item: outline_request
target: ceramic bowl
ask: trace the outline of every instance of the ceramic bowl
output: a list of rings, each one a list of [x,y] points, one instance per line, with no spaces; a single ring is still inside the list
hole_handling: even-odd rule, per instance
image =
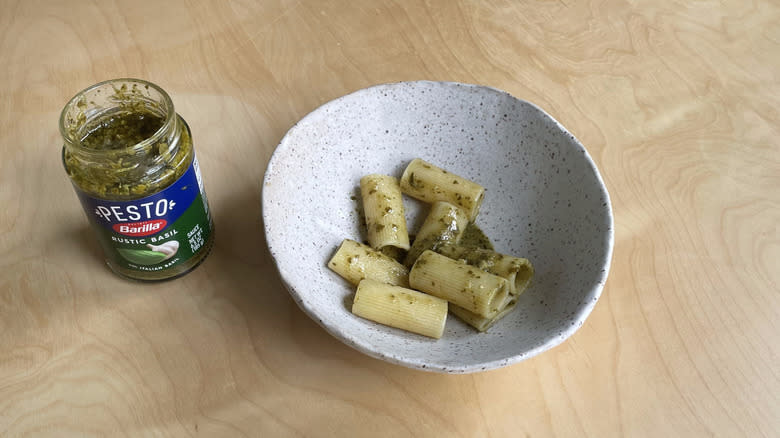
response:
[[[613,243],[613,221],[609,197],[595,164],[581,143],[557,121],[535,105],[489,87],[455,83],[420,81],[377,85],[336,99],[314,110],[291,128],[277,147],[267,167],[262,190],[263,219],[268,246],[284,284],[302,310],[337,339],[370,356],[409,367],[446,373],[464,373],[493,369],[522,361],[557,345],[573,334],[583,323],[598,300],[608,273]],[[537,270],[531,286],[520,298],[517,308],[485,333],[479,333],[450,314],[442,339],[436,340],[378,324],[353,315],[350,307],[355,288],[325,266],[343,239],[365,240],[359,222],[359,178],[372,172],[400,176],[406,165],[416,156],[485,186],[486,194],[476,223],[486,232],[499,252],[528,258]],[[405,204],[410,234],[414,233],[425,210],[423,205],[407,197]]]

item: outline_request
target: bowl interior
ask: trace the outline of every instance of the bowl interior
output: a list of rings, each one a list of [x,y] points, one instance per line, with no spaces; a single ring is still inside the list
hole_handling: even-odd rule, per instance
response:
[[[304,118],[289,131],[276,150],[267,168],[263,189],[263,214],[269,248],[283,279],[299,306],[334,336],[369,355],[411,367],[444,372],[470,372],[499,367],[528,358],[563,341],[581,326],[598,298],[608,270],[612,246],[612,216],[607,192],[595,166],[581,144],[562,126],[536,106],[489,87],[424,81],[380,85],[359,91],[325,104]],[[537,270],[531,286],[520,298],[517,308],[486,333],[479,333],[450,315],[443,338],[437,341],[373,323],[350,314],[354,288],[325,266],[344,237],[364,241],[359,224],[359,178],[372,172],[400,176],[408,162],[418,157],[486,186],[486,196],[476,222],[493,241],[498,252],[529,258]],[[425,214],[426,206],[406,197],[405,204],[410,233],[414,233]]]

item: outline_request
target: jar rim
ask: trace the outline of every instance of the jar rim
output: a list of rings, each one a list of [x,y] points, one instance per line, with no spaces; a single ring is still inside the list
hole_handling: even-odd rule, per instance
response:
[[[159,86],[153,83],[142,79],[132,78],[117,78],[102,81],[85,88],[74,95],[65,105],[60,115],[59,122],[59,127],[60,133],[65,142],[74,145],[81,145],[81,138],[73,138],[72,131],[66,130],[66,118],[69,110],[78,105],[82,98],[97,89],[111,85],[114,90],[118,90],[113,84],[135,84],[147,88],[152,88],[158,93],[165,108],[165,119],[162,125],[155,133],[140,142],[126,148],[125,151],[134,151],[143,149],[150,145],[159,141],[166,133],[170,131],[170,125],[175,122],[176,113],[174,107],[173,101],[166,91]],[[106,153],[107,150],[89,150],[88,152],[96,154]],[[81,152],[87,152],[85,148],[81,148]]]

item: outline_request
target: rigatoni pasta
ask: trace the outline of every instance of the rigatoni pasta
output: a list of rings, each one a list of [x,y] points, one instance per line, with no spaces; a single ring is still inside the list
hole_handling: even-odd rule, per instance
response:
[[[534,273],[533,267],[528,259],[501,254],[492,250],[476,248],[471,248],[450,244],[446,244],[438,247],[437,252],[450,258],[457,260],[463,260],[468,264],[496,275],[506,278],[508,280],[510,296],[518,296],[524,292],[530,283]]]
[[[421,226],[405,259],[404,263],[407,267],[411,267],[421,253],[427,249],[435,250],[440,246],[444,244],[457,244],[465,229],[468,224],[468,218],[463,210],[447,202],[434,202],[425,220]]]
[[[398,286],[408,286],[408,269],[397,261],[365,245],[350,239],[345,239],[328,263],[328,267],[354,285],[359,284],[361,280],[366,278]]]
[[[483,198],[485,190],[481,185],[437,167],[432,164],[418,158],[411,161],[402,175],[400,184],[402,191],[408,195],[426,202],[446,201],[463,209],[466,213],[469,221],[474,221],[479,211]]]
[[[478,184],[453,174],[420,159],[415,159],[407,167],[400,180],[388,175],[372,174],[361,177],[360,186],[368,245],[346,238],[328,262],[328,267],[357,287],[351,310],[355,315],[383,324],[438,339],[442,336],[448,313],[452,314],[483,333],[516,307],[521,294],[527,289],[534,274],[534,268],[527,259],[505,255],[494,251],[490,241],[474,223],[486,190]],[[407,228],[402,193],[432,204],[411,246]]]
[[[375,249],[380,250],[388,246],[408,250],[410,246],[400,186],[397,178],[385,175],[371,174],[361,178],[360,185],[367,230],[367,235],[370,246]]]
[[[445,325],[448,309],[447,301],[424,293],[401,287],[390,285],[365,278],[359,283],[352,306],[352,312],[356,315],[383,324],[438,339],[442,336]]]
[[[456,305],[452,304],[449,305],[449,311],[456,316],[481,332],[487,331],[491,327],[498,321],[511,312],[517,305],[517,298],[511,298],[503,308],[495,316],[489,317],[484,317]]]
[[[505,302],[508,296],[508,287],[506,279],[486,272],[472,266],[456,261],[427,249],[418,257],[409,274],[409,283],[411,287],[446,300],[481,316],[489,318],[495,316],[505,306]]]

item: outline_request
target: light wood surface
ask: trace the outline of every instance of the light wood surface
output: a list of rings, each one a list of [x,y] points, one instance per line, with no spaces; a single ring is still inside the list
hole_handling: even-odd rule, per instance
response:
[[[608,437],[777,436],[780,426],[780,5],[771,1],[341,1],[47,1],[0,1],[0,430],[0,436],[437,437]],[[583,141],[602,172],[615,206],[616,241],[612,269],[601,299],[585,325],[563,345],[532,359],[500,370],[470,375],[441,375],[411,370],[366,357],[329,336],[298,309],[281,284],[264,245],[259,195],[260,182],[273,148],[296,120],[326,101],[373,84],[416,79],[447,80],[490,85],[541,105]],[[83,87],[114,77],[141,77],[165,87],[192,128],[218,232],[214,251],[202,266],[181,279],[156,285],[123,281],[106,268],[61,163],[58,115],[65,102]]]

